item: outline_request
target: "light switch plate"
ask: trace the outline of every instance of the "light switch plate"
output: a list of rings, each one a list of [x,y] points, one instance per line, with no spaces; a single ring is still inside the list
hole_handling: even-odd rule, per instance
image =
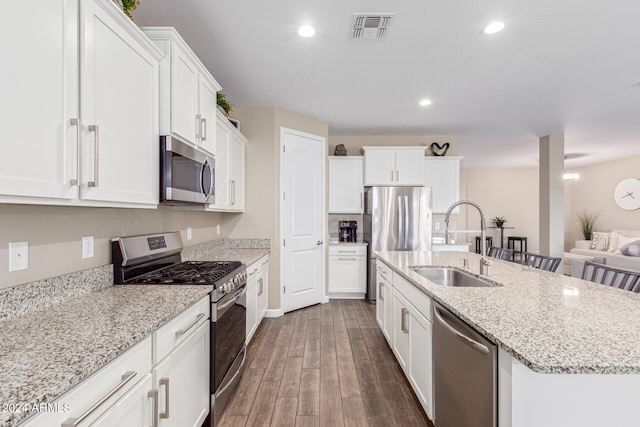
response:
[[[220,235],[221,231],[221,227],[219,223],[216,227],[217,236],[218,235]]]
[[[83,236],[82,239],[82,258],[85,259],[94,257],[94,237],[92,236]]]
[[[187,235],[187,240],[191,240],[192,238],[192,227],[187,227],[186,233]]]
[[[26,269],[28,268],[28,242],[9,242],[9,271],[16,271]]]

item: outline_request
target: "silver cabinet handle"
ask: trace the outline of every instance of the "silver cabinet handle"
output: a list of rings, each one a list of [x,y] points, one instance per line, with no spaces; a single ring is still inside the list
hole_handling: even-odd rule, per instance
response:
[[[150,427],[158,427],[159,420],[158,419],[158,390],[154,389],[148,392],[148,398],[152,399],[153,401],[152,419],[152,423]]]
[[[99,183],[98,178],[99,180],[99,144],[100,140],[99,135],[99,125],[89,125],[88,128],[90,132],[94,132],[95,136],[94,141],[94,180],[88,182],[88,187],[98,187]]]
[[[396,182],[399,182],[399,172],[400,171],[396,170]]]
[[[378,296],[381,301],[384,301],[384,286],[383,282],[379,282],[379,296]]]
[[[393,177],[394,179],[394,174],[393,170],[389,171],[391,172],[391,182],[395,181],[394,180]]]
[[[196,136],[196,142],[199,142],[201,139],[201,115],[199,114],[197,115],[196,116],[196,133],[195,138]]]
[[[407,312],[408,311],[404,308],[402,308],[401,311],[401,330],[403,333],[407,333],[405,321],[405,312]]]
[[[165,388],[165,411],[163,412],[159,412],[159,417],[160,419],[164,419],[169,418],[169,378],[160,378],[159,383],[160,387],[164,386]]]
[[[354,257],[355,258],[338,258],[338,261],[355,261],[358,259]]]
[[[444,326],[453,334],[455,335],[475,349],[485,354],[489,354],[490,352],[488,348],[484,345],[465,335],[460,332],[448,323],[445,320],[442,316],[440,311],[438,307],[434,307],[434,313],[438,321]]]
[[[97,402],[86,411],[78,418],[69,418],[62,423],[62,427],[74,427],[78,425],[94,412],[107,401],[112,397],[120,390],[128,384],[138,373],[134,371],[126,371],[122,376],[122,381]]]
[[[207,139],[207,119],[203,117],[200,122],[201,124],[201,141],[206,141]]]
[[[81,181],[82,159],[82,130],[81,119],[77,118],[70,119],[70,124],[77,127],[76,134],[77,142],[77,157],[76,162],[77,164],[76,179],[70,179],[70,185],[78,185]]]
[[[259,280],[258,278],[259,288],[258,296],[261,296],[263,293],[263,289],[264,291],[263,285],[264,283],[263,278],[260,278]]]
[[[196,317],[196,319],[191,323],[184,328],[175,332],[175,337],[178,338],[185,334],[199,322],[205,315],[205,313],[199,313]]]
[[[408,322],[406,321],[406,317],[408,317],[409,312],[406,308],[402,308],[401,313],[402,311],[401,317],[402,315],[402,332],[405,332],[403,333],[408,334],[409,332]]]
[[[347,254],[345,253],[351,253],[355,254],[356,252],[355,250],[353,251],[339,250],[338,252],[339,254],[343,253]]]

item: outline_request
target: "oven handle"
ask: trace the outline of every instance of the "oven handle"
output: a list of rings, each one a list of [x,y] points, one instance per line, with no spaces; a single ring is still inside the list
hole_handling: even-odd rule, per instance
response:
[[[227,383],[227,384],[216,392],[216,396],[223,394],[228,387],[233,384],[237,376],[241,374],[242,372],[242,366],[244,366],[246,359],[246,351],[244,351],[242,363],[240,365],[238,369],[234,375]]]
[[[235,304],[235,303],[238,299],[246,294],[246,286],[241,292],[236,295],[233,299],[227,302],[220,306],[216,307],[216,319],[219,319],[231,306]]]

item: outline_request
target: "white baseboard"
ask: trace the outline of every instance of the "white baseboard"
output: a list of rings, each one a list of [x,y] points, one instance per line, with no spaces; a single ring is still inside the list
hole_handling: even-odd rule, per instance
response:
[[[325,304],[328,303],[330,298],[329,295],[324,295],[321,301],[321,304]]]
[[[280,308],[278,309],[267,309],[265,315],[265,317],[274,318],[280,317],[284,315],[284,313],[282,309]]]
[[[357,293],[330,293],[328,297],[330,299],[365,299],[365,294],[363,293],[359,293],[355,292]]]

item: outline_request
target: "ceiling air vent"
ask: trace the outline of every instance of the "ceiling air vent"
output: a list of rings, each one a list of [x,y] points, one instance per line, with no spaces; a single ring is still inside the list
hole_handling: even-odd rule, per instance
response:
[[[354,14],[352,22],[352,38],[356,40],[384,40],[388,33],[388,29],[392,18],[395,14],[390,13],[380,14],[369,14]]]

